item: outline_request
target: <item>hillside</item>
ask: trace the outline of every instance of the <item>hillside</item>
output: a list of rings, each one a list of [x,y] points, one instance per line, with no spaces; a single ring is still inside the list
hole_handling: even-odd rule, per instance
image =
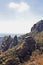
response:
[[[4,37],[1,47],[0,56],[0,65],[43,65],[43,20],[40,20],[38,23],[34,24],[32,28],[31,27],[31,32],[20,36],[20,37],[15,36],[14,38],[10,37],[12,36]]]
[[[0,56],[0,64],[8,65],[9,64],[10,65],[10,63],[12,63],[12,65],[13,65],[13,63],[12,62],[14,61],[14,65],[19,65],[18,63],[22,64],[24,61],[26,61],[28,58],[31,55],[32,51],[34,51],[35,50],[35,42],[34,39],[32,37],[27,37],[27,38],[25,38],[25,42],[22,43],[17,45],[17,46],[13,47],[12,49],[8,49],[9,50],[3,53],[3,51]],[[10,62],[10,59],[12,62]],[[9,63],[7,64],[7,63]],[[16,63],[17,63],[17,64]]]
[[[41,54],[39,50],[37,50],[31,53],[33,54],[30,56],[30,60],[27,61],[22,64],[25,65],[43,65],[43,54]]]

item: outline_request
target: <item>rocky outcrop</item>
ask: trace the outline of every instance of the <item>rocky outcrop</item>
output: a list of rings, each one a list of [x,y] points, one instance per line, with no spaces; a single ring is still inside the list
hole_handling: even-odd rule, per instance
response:
[[[11,42],[10,47],[11,49],[14,45],[15,47],[18,43],[18,39],[16,35],[15,35]]]
[[[31,27],[31,32],[34,31],[35,32],[39,32],[43,31],[43,20],[40,20],[38,23],[34,24],[32,28]]]
[[[22,47],[23,48],[19,48],[16,53],[18,56],[20,60],[20,62],[23,62],[25,60],[29,59],[29,58],[32,53],[33,50],[34,52],[35,48],[35,43],[36,43],[34,39],[33,38],[28,36],[28,37],[25,38],[25,41]]]
[[[17,45],[18,44],[18,40],[16,35],[14,38],[11,38],[11,36],[5,36],[2,43],[1,47],[3,52],[9,49],[9,48],[13,48],[12,47]]]
[[[31,53],[31,51],[35,50],[35,46],[36,42],[35,41],[32,37],[28,36],[25,38],[25,45],[23,46],[27,46],[28,49]]]

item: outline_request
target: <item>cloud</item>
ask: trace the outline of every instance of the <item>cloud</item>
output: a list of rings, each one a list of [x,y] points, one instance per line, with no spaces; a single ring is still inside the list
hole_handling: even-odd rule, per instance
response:
[[[19,7],[19,4],[15,3],[16,2],[12,2],[10,3],[9,4],[9,8],[11,8],[15,9]]]
[[[31,7],[25,2],[16,3],[14,2],[10,2],[8,6],[9,6],[9,8],[13,9],[19,12],[23,12],[29,9]]]

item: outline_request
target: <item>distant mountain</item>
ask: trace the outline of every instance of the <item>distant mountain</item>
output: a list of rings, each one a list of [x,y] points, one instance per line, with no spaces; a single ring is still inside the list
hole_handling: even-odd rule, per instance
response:
[[[3,39],[3,37],[0,37],[0,46],[1,46]]]
[[[8,36],[11,35],[11,37],[14,37],[15,35],[19,36],[23,34],[18,34],[8,33],[10,34],[5,33],[0,33],[0,37]]]

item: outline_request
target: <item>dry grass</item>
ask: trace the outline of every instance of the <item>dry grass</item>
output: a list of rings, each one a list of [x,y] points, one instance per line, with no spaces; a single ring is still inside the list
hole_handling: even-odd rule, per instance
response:
[[[43,54],[41,54],[34,52],[32,56],[29,58],[31,59],[26,62],[25,61],[23,65],[43,65]]]

